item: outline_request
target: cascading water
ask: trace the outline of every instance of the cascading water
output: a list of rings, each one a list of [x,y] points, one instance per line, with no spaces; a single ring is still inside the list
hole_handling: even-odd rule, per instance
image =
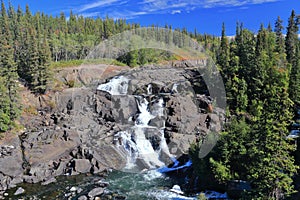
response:
[[[126,150],[128,156],[126,169],[134,169],[138,168],[139,170],[146,169],[151,169],[163,167],[165,164],[160,158],[162,153],[169,156],[170,159],[172,156],[169,151],[164,135],[164,103],[163,98],[158,95],[152,95],[152,84],[147,84],[147,94],[141,95],[135,95],[136,105],[139,111],[134,122],[134,126],[115,134],[114,140],[118,147]],[[123,76],[119,76],[112,79],[107,83],[98,86],[97,90],[105,91],[113,95],[128,95],[128,87],[129,79]],[[148,125],[150,121],[156,118],[161,119],[160,127]]]
[[[152,85],[148,84],[144,93],[139,95],[134,95],[136,105],[138,112],[130,119],[134,121],[132,126],[115,134],[114,136],[114,140],[120,150],[126,150],[127,154],[127,164],[124,171],[140,171],[143,173],[135,174],[121,174],[125,172],[115,172],[121,176],[122,181],[115,177],[111,178],[116,180],[116,187],[114,181],[111,182],[111,189],[120,188],[128,189],[125,193],[129,198],[136,199],[154,197],[160,199],[197,199],[194,197],[187,197],[162,189],[157,188],[160,181],[164,182],[165,186],[171,187],[170,182],[165,178],[164,173],[182,169],[191,166],[191,160],[181,165],[170,152],[164,136],[166,118],[165,113],[163,94],[153,94]],[[120,76],[110,80],[110,82],[98,86],[98,90],[104,91],[109,93],[112,95],[130,95],[128,91],[129,78]],[[169,158],[168,162],[172,161],[174,164],[168,168],[164,162],[167,156]],[[173,93],[178,93],[177,83],[175,83],[170,92]],[[120,187],[124,178],[125,177],[124,187]],[[137,180],[142,184],[134,185]],[[133,188],[141,188],[137,190]],[[151,123],[153,119],[155,122]],[[133,178],[132,182],[129,181]],[[124,191],[119,192],[124,193]]]
[[[158,102],[152,103],[152,113],[150,110],[150,104],[147,100],[146,97],[136,96],[136,102],[138,107],[139,113],[135,122],[135,125],[128,130],[126,130],[127,134],[131,137],[120,137],[123,142],[123,146],[129,153],[130,158],[126,168],[132,168],[137,161],[139,161],[143,168],[149,169],[161,167],[165,165],[159,158],[162,151],[170,155],[164,136],[163,132],[164,126],[159,128],[153,126],[149,126],[149,121],[155,118],[163,116],[163,101],[161,97]],[[153,147],[151,140],[155,136],[159,137],[160,142],[157,148]],[[146,135],[153,132],[153,136],[147,138]],[[114,136],[119,137],[118,133]]]
[[[97,87],[97,90],[99,90],[107,92],[111,94],[112,95],[126,95],[127,93],[128,88],[128,84],[129,80],[126,77],[122,76],[117,76],[113,78],[107,83],[103,84],[102,84]]]

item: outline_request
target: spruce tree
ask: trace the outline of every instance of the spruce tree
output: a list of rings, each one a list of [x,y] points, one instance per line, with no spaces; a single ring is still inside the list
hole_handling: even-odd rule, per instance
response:
[[[276,49],[277,53],[281,55],[285,54],[285,42],[284,37],[282,32],[284,29],[283,24],[282,26],[283,21],[279,16],[278,17],[275,23],[275,31],[274,29],[276,36]]]
[[[222,74],[226,81],[229,78],[224,76],[230,74],[225,71],[228,70],[229,64],[229,59],[230,61],[229,54],[229,42],[227,36],[226,38],[225,29],[225,24],[223,23],[222,27],[221,42],[218,53],[217,58],[217,63],[221,66]]]
[[[298,39],[298,28],[297,24],[295,20],[296,17],[295,12],[296,11],[292,10],[291,14],[288,20],[287,34],[286,37],[285,43],[286,49],[287,61],[291,64],[293,64],[294,60],[297,59],[296,56],[296,47]]]
[[[17,118],[19,112],[18,97],[17,91],[18,87],[18,82],[17,66],[14,60],[14,53],[13,42],[10,29],[9,26],[8,16],[7,16],[5,7],[3,2],[2,1],[1,8],[1,23],[0,25],[1,29],[1,33],[0,33],[2,40],[1,38],[0,45],[0,74],[2,78],[3,84],[7,91],[7,96],[9,100],[9,119],[12,121]]]
[[[296,50],[296,55],[297,59],[295,59],[292,65],[291,71],[290,74],[289,89],[289,93],[291,100],[295,103],[295,107],[296,109],[300,109],[300,59],[300,44],[299,41]]]

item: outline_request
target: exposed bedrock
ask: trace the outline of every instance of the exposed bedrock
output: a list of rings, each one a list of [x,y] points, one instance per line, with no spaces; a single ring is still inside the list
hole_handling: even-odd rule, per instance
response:
[[[139,154],[139,149],[128,150],[123,138],[115,136],[121,132],[127,132],[130,137],[127,142],[132,142],[132,148],[140,148],[138,144],[140,131],[135,131],[134,127],[144,127],[143,132],[145,139],[153,150],[158,156],[157,161],[153,158],[149,159],[140,155],[136,155],[136,163],[140,169],[149,168],[153,165],[157,167],[162,163],[167,164],[171,162],[170,156],[178,157],[183,154],[187,154],[191,143],[203,140],[211,132],[217,132],[221,130],[224,117],[224,110],[212,107],[213,101],[208,95],[199,72],[193,69],[167,68],[139,68],[122,74],[129,82],[120,81],[118,86],[114,90],[122,92],[119,96],[116,92],[112,95],[106,91],[97,90],[95,85],[90,87],[67,89],[54,95],[53,100],[56,106],[52,111],[40,111],[38,116],[28,125],[20,137],[10,141],[4,145],[0,145],[0,190],[5,190],[21,182],[46,182],[60,175],[75,175],[81,173],[98,173],[108,168],[112,168],[120,170],[128,165],[128,156],[130,152]],[[99,84],[109,83],[109,80],[103,81],[99,80]],[[89,79],[82,77],[86,85]]]

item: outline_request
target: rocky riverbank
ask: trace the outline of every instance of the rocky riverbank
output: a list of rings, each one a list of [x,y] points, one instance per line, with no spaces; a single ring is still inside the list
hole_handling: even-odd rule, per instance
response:
[[[118,170],[123,169],[128,162],[128,152],[115,144],[115,134],[128,129],[140,112],[134,96],[141,95],[150,99],[156,95],[163,99],[164,105],[163,117],[150,119],[149,126],[160,127],[164,122],[164,136],[170,153],[176,157],[187,154],[190,144],[196,141],[204,141],[208,133],[220,131],[224,118],[224,110],[212,106],[213,102],[208,95],[201,73],[195,68],[148,67],[131,70],[121,74],[129,79],[128,91],[127,95],[112,95],[106,92],[97,90],[98,85],[108,81],[102,80],[80,78],[85,81],[85,87],[65,89],[61,92],[57,92],[50,97],[55,103],[55,107],[50,108],[46,105],[39,108],[37,115],[23,122],[26,128],[19,136],[0,142],[0,189],[2,195],[8,188],[16,187],[20,183],[36,183],[41,182],[45,185],[55,182],[55,178],[62,175],[97,174],[112,168]],[[150,134],[147,139],[155,146],[156,133]],[[149,93],[149,85],[151,85],[151,93]],[[142,170],[148,166],[140,166]],[[103,191],[99,188],[96,192]]]

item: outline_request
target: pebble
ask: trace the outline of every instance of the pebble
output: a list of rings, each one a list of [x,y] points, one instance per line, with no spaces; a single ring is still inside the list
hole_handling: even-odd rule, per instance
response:
[[[71,193],[72,192],[76,192],[77,191],[77,187],[74,186],[70,188]]]

